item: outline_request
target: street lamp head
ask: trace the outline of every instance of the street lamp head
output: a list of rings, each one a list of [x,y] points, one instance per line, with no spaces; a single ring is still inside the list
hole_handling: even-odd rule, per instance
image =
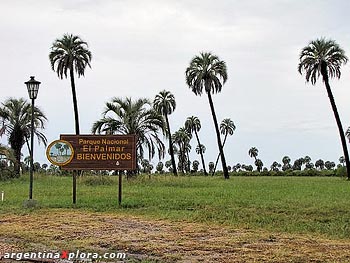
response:
[[[31,76],[29,81],[25,82],[25,83],[27,87],[28,92],[30,99],[36,99],[38,92],[39,88],[39,84],[40,86],[41,82],[35,80],[34,77],[35,76]]]

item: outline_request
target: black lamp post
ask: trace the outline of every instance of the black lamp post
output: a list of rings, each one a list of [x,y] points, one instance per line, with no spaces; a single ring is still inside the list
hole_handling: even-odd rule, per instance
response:
[[[31,111],[31,137],[30,158],[30,180],[29,195],[29,199],[32,200],[33,184],[33,169],[34,171],[33,163],[33,159],[34,145],[33,141],[34,137],[34,101],[37,97],[39,86],[41,82],[35,80],[33,75],[31,76],[29,81],[25,82],[25,83],[27,87],[29,96],[32,102]]]

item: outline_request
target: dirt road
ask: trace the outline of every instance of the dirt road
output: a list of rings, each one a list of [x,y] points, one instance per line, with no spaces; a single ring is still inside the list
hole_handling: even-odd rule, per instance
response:
[[[91,251],[101,253],[108,251],[123,252],[127,254],[127,258],[124,262],[156,262],[311,262],[350,262],[350,241],[320,239],[322,238],[281,234],[275,234],[251,230],[233,229],[226,227],[184,222],[171,222],[163,220],[153,220],[127,215],[120,215],[69,210],[48,210],[22,215],[8,214],[0,216],[0,251],[4,252],[15,251],[55,251],[59,252],[63,250],[74,251]]]

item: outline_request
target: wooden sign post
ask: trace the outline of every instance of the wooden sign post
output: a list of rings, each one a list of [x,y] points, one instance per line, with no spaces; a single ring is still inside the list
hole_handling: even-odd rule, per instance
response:
[[[59,140],[52,142],[47,149],[47,157],[51,163],[60,166],[62,170],[114,170],[118,171],[131,170],[136,170],[137,165],[136,146],[136,135],[61,135]],[[118,203],[121,204],[122,190],[122,180],[120,172],[119,175],[119,187]]]

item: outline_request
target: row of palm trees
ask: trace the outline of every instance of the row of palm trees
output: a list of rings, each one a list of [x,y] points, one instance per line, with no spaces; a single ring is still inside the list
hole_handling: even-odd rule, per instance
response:
[[[221,143],[219,128],[212,98],[213,93],[221,92],[222,87],[227,79],[227,72],[226,63],[211,53],[201,53],[200,55],[193,58],[189,66],[186,70],[186,82],[190,89],[197,95],[201,95],[204,90],[207,94],[217,136],[217,140],[225,178],[229,178],[222,142]],[[76,134],[79,134],[79,118],[74,77],[74,72],[77,72],[78,77],[83,76],[87,66],[91,67],[90,63],[92,55],[88,48],[87,43],[77,36],[70,34],[65,34],[62,39],[58,39],[53,43],[49,57],[51,64],[53,70],[57,72],[59,78],[67,78],[69,73],[71,84],[75,120]],[[176,107],[175,101],[171,93],[165,91],[156,96],[154,103],[154,110],[162,116],[162,120],[158,119],[148,127],[143,127],[151,130],[146,137],[138,137],[137,147],[142,155],[144,146],[149,149],[149,157],[153,156],[156,150],[158,150],[158,154],[162,154],[165,145],[159,140],[158,132],[161,131],[169,138],[169,152],[171,159],[174,173],[177,174],[172,139],[168,117]],[[124,101],[119,101],[116,97],[107,107],[100,122],[94,123],[92,132],[100,132],[109,129],[110,133],[118,131],[118,133],[125,134],[132,132],[140,136],[141,132],[132,127],[124,126],[119,123],[112,120],[108,113],[115,112],[123,109],[123,107],[133,106],[137,107],[137,105],[132,105],[131,99],[124,105]],[[140,120],[130,121],[130,123],[138,122],[148,118],[154,114],[153,109],[148,109],[143,111],[143,115]],[[145,103],[142,98],[140,104]],[[98,127],[103,123],[103,127]]]
[[[339,68],[348,61],[343,49],[334,41],[321,38],[310,42],[307,46],[302,49],[299,58],[300,62],[298,66],[298,70],[301,74],[305,73],[306,81],[315,84],[318,78],[322,76],[336,121],[338,128],[344,155],[347,171],[348,178],[350,179],[350,165],[349,156],[345,139],[345,135],[331,89],[329,83],[329,78],[340,78],[341,73]],[[207,95],[215,128],[218,146],[225,178],[229,178],[224,151],[215,110],[211,95],[221,91],[223,86],[227,80],[227,70],[226,63],[213,54],[204,52],[197,56],[195,56],[191,61],[185,72],[187,86],[197,95],[201,95],[204,90]],[[85,71],[86,65],[90,67],[91,53],[87,47],[87,43],[78,37],[70,34],[65,34],[62,39],[57,39],[54,43],[49,56],[53,70],[55,70],[60,78],[67,77],[68,70],[70,75],[76,126],[76,133],[79,134],[78,108],[75,92],[74,69],[78,76],[83,76]],[[169,121],[167,117],[175,109],[176,103],[163,105],[162,101],[160,96],[158,112],[164,116],[166,124],[166,133],[169,139],[169,152],[171,156],[173,168],[175,168],[174,154],[171,141]],[[162,97],[170,95],[165,93],[161,95]]]
[[[198,150],[201,155],[202,165],[205,170],[203,153],[204,147],[199,143],[198,130],[198,123],[190,126],[190,120],[187,127],[172,134],[168,117],[176,108],[174,96],[168,91],[162,91],[156,97],[152,103],[146,99],[140,99],[134,102],[129,98],[124,100],[120,98],[113,98],[111,102],[107,103],[102,119],[93,124],[92,131],[98,133],[114,133],[125,134],[134,133],[138,135],[137,146],[140,156],[147,148],[150,159],[157,152],[160,158],[164,156],[166,148],[159,136],[162,132],[169,140],[168,150],[171,157],[173,172],[177,174],[174,145],[176,144],[181,157],[180,166],[184,167],[186,160],[185,133],[194,132],[196,136]],[[322,38],[311,42],[300,52],[298,71],[306,76],[306,81],[315,84],[318,78],[322,76],[336,121],[341,139],[348,177],[350,178],[350,162],[344,132],[332,92],[329,83],[329,78],[340,78],[340,67],[348,61],[343,49],[334,41]],[[229,178],[228,169],[224,152],[224,144],[228,134],[232,134],[234,129],[227,132],[223,141],[221,140],[220,131],[213,102],[212,95],[221,91],[228,78],[226,63],[211,53],[203,52],[193,58],[185,71],[186,83],[195,95],[201,95],[205,92],[207,96],[215,129],[219,153],[218,157],[221,161],[224,177]],[[79,37],[71,34],[65,34],[63,37],[54,41],[49,56],[52,70],[56,72],[60,80],[69,76],[71,85],[75,123],[76,134],[80,134],[78,107],[76,93],[75,76],[84,76],[86,68],[90,66],[92,55],[88,48],[88,44]],[[25,120],[29,117],[27,103],[21,98],[18,103],[10,100],[3,105],[0,113],[3,123],[0,134],[6,133],[17,162],[16,173],[19,173],[19,164],[21,149],[28,140],[28,132],[30,128],[27,121],[23,121],[18,125],[12,122],[10,115],[14,113],[19,116],[23,116]],[[47,117],[36,107],[35,132],[40,141],[46,142],[46,137],[39,131],[43,128]],[[258,167],[259,161],[252,151],[251,155],[254,159]],[[13,112],[7,112],[6,108],[12,108]],[[76,179],[73,175],[73,185]],[[350,131],[346,135],[350,136]]]
[[[171,169],[176,176],[178,171],[185,172],[189,172],[191,168],[188,168],[189,159],[189,155],[191,148],[190,142],[194,133],[197,143],[196,152],[200,155],[204,174],[207,175],[207,172],[204,157],[205,147],[200,141],[199,132],[201,128],[201,123],[198,117],[192,115],[186,119],[184,126],[171,135],[168,115],[175,111],[176,105],[175,96],[169,91],[163,90],[156,95],[153,101],[143,98],[133,100],[130,98],[112,98],[110,102],[107,102],[102,113],[102,118],[93,123],[91,131],[94,134],[136,134],[138,139],[136,145],[139,162],[143,162],[146,153],[149,162],[158,152],[158,158],[161,159],[165,156],[166,152],[171,156]],[[233,121],[229,119],[224,119],[220,125],[220,130],[224,137],[224,146],[228,135],[232,135],[235,128]],[[168,151],[166,151],[165,145],[162,140],[162,135],[168,139],[169,143]],[[178,157],[178,164],[176,164],[175,155]]]

